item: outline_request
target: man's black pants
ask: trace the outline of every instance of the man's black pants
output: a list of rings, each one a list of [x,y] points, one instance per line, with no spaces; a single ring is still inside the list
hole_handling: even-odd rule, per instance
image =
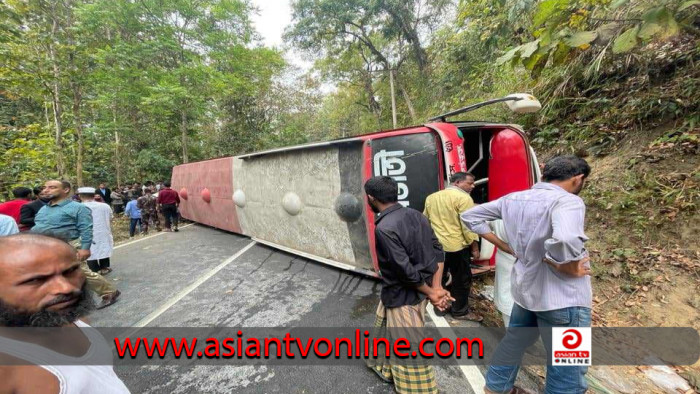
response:
[[[172,224],[176,229],[178,226],[178,217],[177,206],[174,204],[162,204],[162,212],[164,216],[165,220],[165,228],[170,229]]]
[[[453,316],[459,316],[469,314],[468,299],[470,292],[472,280],[471,263],[471,256],[469,247],[457,252],[445,252],[445,273],[449,272],[452,278],[451,284],[445,287],[455,299],[451,307],[451,312]],[[446,277],[443,275],[443,285]]]
[[[88,267],[94,272],[99,272],[101,269],[110,268],[110,258],[108,257],[106,258],[94,260],[88,260],[87,263]]]

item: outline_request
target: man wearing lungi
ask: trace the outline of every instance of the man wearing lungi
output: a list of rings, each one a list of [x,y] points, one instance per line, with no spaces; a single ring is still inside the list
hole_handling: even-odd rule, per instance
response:
[[[369,205],[376,214],[375,225],[376,254],[383,281],[380,302],[377,311],[375,326],[391,329],[423,328],[425,321],[425,311],[428,301],[440,309],[445,309],[449,301],[453,300],[448,292],[440,287],[444,258],[444,252],[428,221],[422,213],[398,204],[398,184],[390,177],[382,176],[369,179],[364,186]],[[398,393],[437,393],[437,385],[433,368],[429,365],[398,365],[390,360],[377,360],[379,365],[370,366],[384,381],[393,382]],[[415,334],[416,330],[404,330]]]

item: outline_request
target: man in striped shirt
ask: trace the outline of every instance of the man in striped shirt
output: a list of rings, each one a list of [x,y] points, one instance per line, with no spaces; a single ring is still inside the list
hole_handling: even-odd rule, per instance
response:
[[[546,163],[541,181],[526,191],[516,192],[463,212],[461,218],[467,227],[502,250],[516,256],[511,278],[511,290],[515,302],[506,336],[499,345],[494,357],[505,354],[509,360],[520,360],[525,350],[538,339],[537,330],[518,330],[517,327],[538,327],[547,351],[551,355],[551,327],[590,327],[592,296],[589,259],[584,244],[588,239],[584,233],[585,204],[579,195],[590,172],[590,168],[586,161],[575,156],[558,156]],[[547,368],[545,393],[584,393],[587,388],[585,377],[587,366],[553,366],[550,359]],[[490,365],[486,379],[486,393],[524,393],[514,385],[519,366]],[[509,244],[493,233],[487,221],[503,219]]]

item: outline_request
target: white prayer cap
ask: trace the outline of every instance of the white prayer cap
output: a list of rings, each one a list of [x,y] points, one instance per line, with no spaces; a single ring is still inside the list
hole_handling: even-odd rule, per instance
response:
[[[95,194],[96,190],[95,188],[91,187],[79,187],[77,191],[78,194]]]

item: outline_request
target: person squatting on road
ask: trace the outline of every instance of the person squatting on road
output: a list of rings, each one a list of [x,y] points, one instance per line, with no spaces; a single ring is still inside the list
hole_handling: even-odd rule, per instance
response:
[[[152,221],[157,231],[161,231],[160,221],[158,216],[157,207],[157,199],[152,195],[152,191],[150,188],[146,188],[144,192],[145,194],[137,199],[137,206],[141,213],[142,232],[147,235],[149,227],[149,222]]]
[[[542,180],[530,189],[509,194],[497,200],[480,205],[460,214],[467,227],[502,250],[516,256],[511,279],[511,288],[514,303],[506,335],[496,349],[494,357],[521,360],[525,350],[541,336],[548,355],[545,393],[586,393],[586,366],[553,366],[551,358],[551,327],[591,327],[592,294],[589,259],[584,244],[588,239],[584,232],[585,203],[578,195],[590,173],[590,168],[586,160],[573,156],[559,156],[548,161],[544,168]],[[485,392],[490,393],[519,393],[521,389],[514,386],[520,365],[491,365],[487,371]],[[493,233],[487,221],[503,219],[509,243],[505,242]],[[540,327],[539,333],[535,330],[518,330],[519,327]]]
[[[482,322],[483,317],[469,310],[468,304],[472,281],[471,261],[478,258],[480,253],[477,235],[467,229],[461,221],[459,215],[475,205],[469,193],[474,189],[475,176],[464,172],[457,172],[450,177],[450,185],[445,189],[434,193],[428,196],[425,203],[424,214],[428,219],[445,252],[445,274],[449,273],[451,281],[447,289],[455,300],[449,311],[454,319]],[[447,283],[447,275],[443,275],[442,285]]]
[[[93,300],[86,294],[86,280],[73,247],[59,239],[32,233],[24,233],[0,238],[0,327],[71,327],[77,330],[64,330],[59,333],[42,333],[41,338],[35,338],[30,331],[19,337],[0,336],[0,393],[86,393],[119,394],[130,392],[115,372],[111,364],[111,349],[103,337],[81,320],[94,308]],[[46,340],[46,335],[60,335],[59,340]],[[81,357],[81,365],[75,365],[76,357]]]
[[[398,185],[392,178],[384,176],[370,178],[364,186],[370,208],[376,215],[375,223],[376,253],[383,284],[375,322],[375,327],[398,328],[422,328],[425,324],[425,309],[429,301],[439,309],[444,310],[449,302],[455,300],[440,286],[444,257],[443,250],[428,221],[421,213],[398,204]],[[391,359],[368,366],[384,381],[393,382],[398,393],[438,393],[433,367],[429,365],[416,366],[392,364]],[[410,249],[404,246],[411,245]]]
[[[83,204],[89,208],[91,212],[93,221],[93,242],[90,249],[91,254],[87,261],[88,267],[94,272],[105,275],[111,272],[110,264],[110,260],[113,250],[113,238],[111,228],[112,211],[108,204],[95,201],[95,189],[91,187],[82,187],[77,190]]]
[[[30,232],[49,235],[69,242],[80,248],[77,252],[77,256],[81,263],[80,267],[83,271],[86,278],[88,288],[98,294],[103,300],[96,308],[100,309],[113,304],[121,294],[114,285],[99,274],[91,271],[86,262],[90,255],[90,251],[93,241],[93,221],[90,209],[83,204],[72,201],[70,197],[71,185],[68,181],[49,180],[45,184],[42,194],[49,200],[48,204],[41,208],[35,218],[35,225]]]
[[[165,231],[171,231],[171,222],[174,227],[172,231],[178,232],[178,207],[180,203],[179,193],[171,189],[171,182],[165,181],[163,189],[159,191],[157,201],[161,211],[163,213],[165,220]]]

